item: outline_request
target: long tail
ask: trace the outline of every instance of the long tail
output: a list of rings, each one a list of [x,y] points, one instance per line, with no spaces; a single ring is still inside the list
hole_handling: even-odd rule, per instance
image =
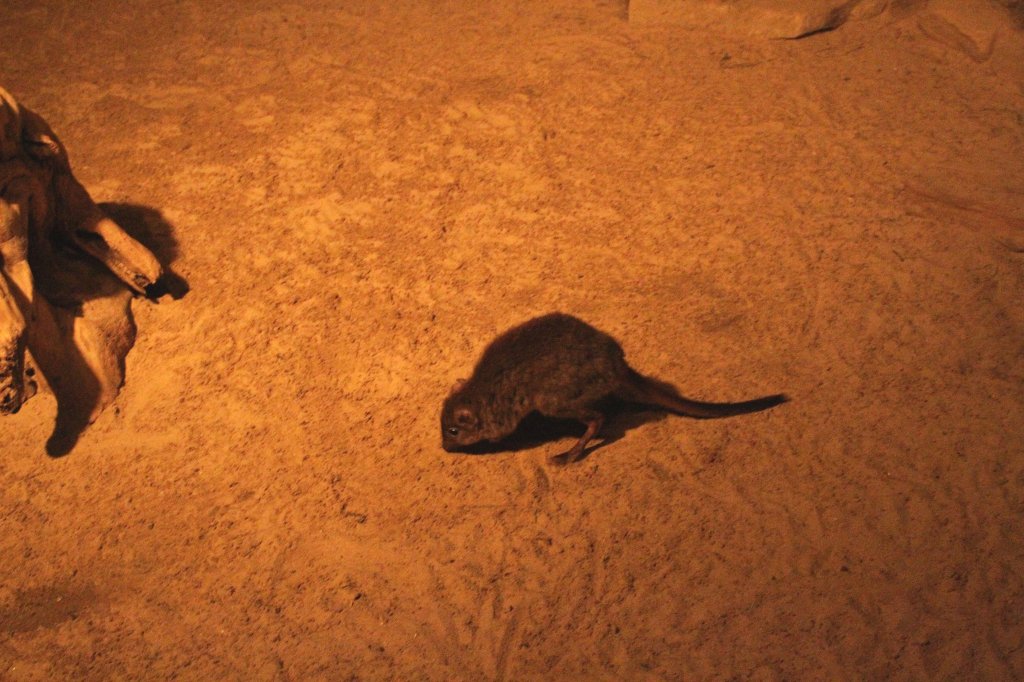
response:
[[[681,396],[671,385],[642,375],[630,369],[628,377],[617,392],[618,396],[625,400],[658,406],[678,414],[695,418],[718,418],[761,411],[783,403],[790,399],[784,394],[777,394],[746,401],[727,403],[713,403],[690,400]]]

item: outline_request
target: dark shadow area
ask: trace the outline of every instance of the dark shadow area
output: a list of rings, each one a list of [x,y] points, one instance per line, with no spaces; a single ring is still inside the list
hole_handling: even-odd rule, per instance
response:
[[[71,310],[54,305],[41,296],[31,305],[35,311],[35,321],[27,328],[27,345],[35,365],[26,368],[26,383],[34,381],[37,371],[47,380],[57,402],[57,412],[54,430],[46,444],[47,455],[57,457],[67,454],[74,447],[81,433],[91,421],[103,392],[99,379],[81,352],[75,340],[75,327],[81,317],[80,309]],[[122,306],[126,314],[125,329],[130,333],[129,348],[134,339],[134,325],[127,302],[127,291]]]
[[[69,585],[51,586],[19,590],[13,594],[13,604],[0,609],[0,631],[11,634],[31,632],[43,628],[52,628],[77,618],[95,609],[100,602],[100,597],[92,586],[73,587]]]
[[[36,321],[28,333],[28,345],[39,371],[47,380],[57,401],[57,412],[54,430],[46,444],[46,453],[53,457],[64,456],[71,451],[84,431],[116,396],[124,381],[125,359],[135,342],[136,327],[131,308],[132,292],[99,262],[69,244],[59,244],[43,262],[30,262],[39,296],[35,302]],[[153,253],[164,269],[162,277],[146,294],[153,301],[164,295],[180,300],[189,290],[187,282],[169,267],[179,255],[173,227],[158,210],[141,205],[105,203],[100,207],[131,236]],[[90,358],[83,356],[82,349],[89,348]]]
[[[555,419],[531,412],[520,424],[513,434],[495,443],[481,443],[463,448],[453,454],[481,456],[522,451],[535,448],[545,443],[570,437],[577,439],[581,437],[586,428],[582,422],[566,419]],[[591,453],[624,437],[629,430],[646,424],[664,419],[670,413],[652,407],[623,401],[613,398],[602,403],[599,407],[606,417],[605,422],[595,438],[596,443],[586,448],[577,462],[585,460]]]

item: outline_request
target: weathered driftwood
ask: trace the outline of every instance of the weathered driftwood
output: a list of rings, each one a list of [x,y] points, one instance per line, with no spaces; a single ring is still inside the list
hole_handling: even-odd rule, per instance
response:
[[[78,433],[115,397],[123,381],[123,360],[135,339],[129,304],[132,292],[143,294],[161,277],[162,269],[155,256],[106,215],[72,174],[66,149],[46,122],[38,115],[20,105],[0,87],[0,414],[16,412],[33,393],[36,381],[50,387],[58,398],[57,432]]]

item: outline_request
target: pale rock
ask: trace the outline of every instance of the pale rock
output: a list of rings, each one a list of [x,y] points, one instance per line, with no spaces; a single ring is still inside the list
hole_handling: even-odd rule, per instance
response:
[[[781,39],[791,39],[837,28],[849,19],[866,19],[880,14],[888,5],[887,0],[793,0],[786,2],[774,0],[630,0],[629,21],[638,24],[675,24],[698,29],[721,29],[758,37]]]

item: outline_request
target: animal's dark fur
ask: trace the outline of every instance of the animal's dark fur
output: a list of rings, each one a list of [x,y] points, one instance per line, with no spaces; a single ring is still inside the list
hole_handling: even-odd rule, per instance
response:
[[[700,418],[721,417],[763,410],[786,401],[785,395],[776,395],[738,403],[705,403],[682,398],[670,385],[638,374],[626,363],[623,349],[612,337],[576,318],[562,313],[553,313],[530,320],[499,335],[485,350],[470,379],[457,385],[444,402],[441,418],[443,448],[450,451],[484,441],[497,441],[511,434],[527,415],[535,411],[549,417],[575,419],[588,426],[577,445],[559,457],[570,462],[579,458],[589,440],[596,435],[605,417],[598,405],[611,395],[629,401],[655,405],[679,414]]]

